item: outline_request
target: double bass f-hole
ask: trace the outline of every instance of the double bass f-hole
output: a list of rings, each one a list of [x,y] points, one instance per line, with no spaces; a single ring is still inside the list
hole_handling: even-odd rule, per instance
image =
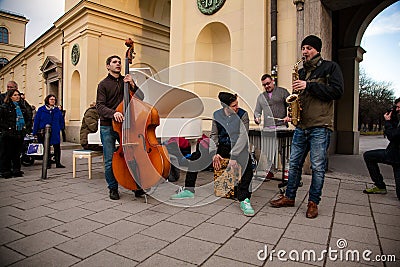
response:
[[[144,150],[148,153],[150,153],[152,150],[150,147],[148,151],[147,148],[145,138],[143,134],[138,134],[138,137],[141,138],[143,145]]]

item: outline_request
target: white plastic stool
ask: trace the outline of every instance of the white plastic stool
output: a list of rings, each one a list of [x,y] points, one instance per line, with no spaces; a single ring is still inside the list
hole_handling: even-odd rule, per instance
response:
[[[99,156],[103,155],[101,151],[97,151],[87,150],[79,149],[81,150],[74,150],[73,153],[73,178],[77,177],[76,176],[76,159],[79,158],[79,159],[86,158],[88,159],[88,165],[89,179],[91,179],[92,173],[92,157]]]

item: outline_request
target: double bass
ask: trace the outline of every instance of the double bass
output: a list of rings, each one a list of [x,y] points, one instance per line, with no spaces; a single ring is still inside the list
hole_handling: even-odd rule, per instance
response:
[[[160,119],[157,110],[149,104],[141,100],[134,96],[136,90],[130,90],[128,83],[124,83],[124,98],[116,110],[124,115],[124,119],[123,123],[113,120],[113,129],[119,134],[120,145],[113,155],[112,163],[112,167],[114,175],[119,184],[125,188],[132,190],[136,190],[140,188],[147,189],[157,184],[161,178],[167,178],[170,171],[170,163],[168,153],[165,147],[159,144],[155,134],[155,129],[160,123]],[[129,64],[131,64],[135,54],[134,49],[134,43],[130,38],[125,41],[125,45],[128,47],[125,58],[125,75],[129,73]]]

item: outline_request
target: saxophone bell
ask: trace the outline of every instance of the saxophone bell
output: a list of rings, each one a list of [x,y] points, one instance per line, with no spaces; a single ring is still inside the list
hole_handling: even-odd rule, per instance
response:
[[[290,104],[298,100],[298,94],[293,94],[289,95],[286,99],[286,103]]]

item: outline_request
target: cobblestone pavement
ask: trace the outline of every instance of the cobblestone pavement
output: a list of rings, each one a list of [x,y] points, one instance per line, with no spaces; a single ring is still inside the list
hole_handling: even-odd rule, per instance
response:
[[[310,175],[303,176],[304,186],[299,189],[294,208],[273,209],[267,202],[277,196],[279,180],[254,183],[259,187],[253,194],[251,201],[256,213],[254,217],[246,217],[242,214],[237,201],[222,199],[210,201],[211,197],[197,192],[194,200],[190,200],[181,207],[160,201],[162,194],[145,198],[135,198],[131,191],[120,188],[121,200],[113,201],[108,198],[101,156],[93,159],[93,179],[88,180],[87,159],[78,160],[77,177],[72,179],[72,147],[63,146],[62,157],[66,169],[49,169],[46,180],[41,179],[41,161],[37,161],[33,166],[24,168],[25,177],[0,180],[0,266],[219,266],[281,266],[286,259],[285,266],[393,266],[400,266],[400,203],[395,196],[393,175],[390,168],[383,169],[388,185],[388,195],[364,195],[361,190],[371,185],[360,155],[333,155],[330,159],[330,170],[327,174],[319,210],[320,215],[315,219],[306,219],[305,214],[307,207],[307,192],[310,182]],[[361,151],[384,145],[385,139],[378,137],[362,138]],[[158,191],[170,196],[176,187],[169,183],[160,186]],[[210,173],[204,172],[200,181],[212,179]],[[198,207],[186,207],[194,203],[209,203]],[[385,258],[389,260],[384,263],[377,260]],[[182,176],[177,184],[182,184]]]

